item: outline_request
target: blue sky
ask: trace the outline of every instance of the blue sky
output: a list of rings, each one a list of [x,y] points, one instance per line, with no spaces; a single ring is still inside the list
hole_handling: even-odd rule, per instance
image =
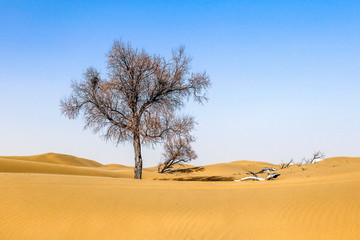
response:
[[[199,165],[247,159],[279,163],[293,158],[297,160],[310,155],[316,150],[322,150],[328,156],[360,156],[360,1],[133,1],[0,1],[0,155],[26,155],[54,152],[64,153],[92,159],[105,163],[120,163],[133,166],[133,151],[131,145],[127,144],[116,147],[111,143],[107,143],[89,131],[83,131],[83,120],[71,121],[60,115],[59,101],[70,93],[70,80],[77,80],[88,66],[95,66],[105,75],[105,57],[114,40],[120,39],[131,42],[133,46],[146,49],[150,53],[169,56],[172,48],[185,44],[187,53],[193,57],[192,71],[206,70],[214,84],[209,91],[210,102],[202,106],[189,103],[186,110],[195,116],[199,124],[195,133],[197,140],[194,147],[200,158],[194,163]],[[144,150],[144,166],[153,166],[159,162],[162,148]]]

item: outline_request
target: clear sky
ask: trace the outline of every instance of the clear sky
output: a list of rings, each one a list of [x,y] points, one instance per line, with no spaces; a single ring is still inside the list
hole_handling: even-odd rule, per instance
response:
[[[0,155],[29,155],[50,152],[64,153],[97,160],[102,163],[118,163],[133,166],[133,150],[130,144],[117,146],[105,142],[89,131],[83,131],[83,120],[69,120],[60,114],[59,107],[60,99],[69,95],[71,80],[79,80],[86,67],[93,66],[106,74],[105,57],[114,40],[120,39],[131,42],[133,46],[146,49],[150,53],[169,56],[172,48],[185,44],[187,53],[193,57],[192,71],[206,70],[213,84],[209,92],[210,101],[201,107],[190,102],[186,110],[194,115],[199,124],[195,133],[197,140],[194,147],[200,158],[192,164],[199,165],[247,159],[279,163],[293,158],[297,160],[310,155],[316,150],[321,150],[328,156],[360,156],[360,1],[290,1],[265,0],[261,1],[36,1],[0,0]],[[159,162],[162,149],[144,149],[143,157],[145,166],[153,166]]]

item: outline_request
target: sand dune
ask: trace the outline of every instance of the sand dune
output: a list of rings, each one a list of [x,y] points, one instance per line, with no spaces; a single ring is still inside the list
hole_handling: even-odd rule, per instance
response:
[[[0,157],[0,158],[5,159],[19,160],[35,162],[50,163],[54,164],[67,165],[73,166],[90,167],[102,167],[103,165],[93,160],[90,160],[69,155],[53,153],[47,153],[45,154],[29,156],[8,156]]]
[[[265,167],[275,167],[276,165],[268,163],[263,162],[247,161],[234,161],[236,162],[226,163],[222,163],[205,166],[203,174],[206,175],[213,175],[230,176],[234,176],[238,175],[241,176],[245,175],[247,171],[258,171],[264,168]]]
[[[22,159],[5,157],[0,157],[0,239],[12,240],[23,239],[55,239],[208,239],[360,239],[360,158],[331,158],[312,165],[294,166],[278,171],[282,176],[275,181],[259,182],[195,182],[161,181],[152,179],[204,176],[224,176],[241,177],[248,170],[256,171],[264,166],[276,166],[268,163],[243,161],[205,166],[201,171],[158,175],[155,168],[144,169],[145,180],[132,180],[132,169],[119,165],[101,166],[81,166],[72,164],[69,155],[64,164]]]
[[[45,154],[26,157],[0,157],[0,172],[27,173],[43,173],[73,175],[98,176],[115,177],[123,177],[128,178],[132,176],[132,172],[128,170],[131,168],[123,168],[125,169],[117,168],[113,170],[103,167],[103,165],[94,161],[75,157],[70,155],[56,154],[51,153],[49,154]]]
[[[106,164],[108,165],[103,165],[106,167],[110,169],[110,168],[113,169],[130,169],[128,168],[132,169],[134,167],[131,167],[119,164]]]

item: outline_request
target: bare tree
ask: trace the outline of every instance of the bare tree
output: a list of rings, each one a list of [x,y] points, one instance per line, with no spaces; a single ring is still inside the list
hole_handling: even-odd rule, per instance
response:
[[[284,169],[289,167],[294,161],[292,158],[288,163],[282,163],[280,167],[280,169]]]
[[[191,97],[197,102],[207,101],[206,91],[211,85],[209,78],[205,72],[199,73],[190,73],[190,67],[191,59],[185,55],[183,46],[173,51],[172,56],[169,60],[157,55],[152,56],[143,50],[134,49],[130,44],[119,41],[115,41],[107,57],[108,78],[101,77],[98,71],[91,67],[86,70],[81,81],[72,83],[72,94],[60,102],[61,113],[71,119],[77,118],[81,112],[84,116],[85,128],[90,128],[95,133],[101,132],[104,139],[113,141],[117,144],[129,141],[133,143],[135,159],[134,179],[142,179],[142,164],[141,145],[152,146],[175,138],[192,139],[190,132],[194,127],[195,122],[193,117],[187,115],[177,116],[176,114]]]
[[[197,158],[197,156],[194,150],[192,150],[190,143],[192,139],[183,139],[179,138],[181,139],[172,139],[167,142],[164,146],[165,151],[163,155],[164,159],[164,161],[158,165],[158,172],[161,173],[167,172],[171,170],[176,164],[180,164],[187,163]]]
[[[308,159],[305,159],[305,158],[301,161],[305,164],[311,164],[315,163],[316,160],[323,159],[325,156],[324,152],[323,154],[320,150],[318,151],[313,153],[312,157]]]

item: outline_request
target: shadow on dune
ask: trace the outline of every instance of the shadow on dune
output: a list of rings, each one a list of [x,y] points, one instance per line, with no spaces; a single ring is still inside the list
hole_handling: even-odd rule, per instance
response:
[[[185,173],[200,172],[204,171],[206,169],[203,167],[190,167],[192,168],[187,168],[179,169],[171,170],[165,173],[171,173],[169,174],[176,173]]]
[[[193,177],[189,177],[175,178],[171,179],[167,178],[158,178],[160,179],[155,178],[154,180],[161,180],[165,181],[169,180],[176,181],[234,181],[234,178],[232,177],[214,176],[195,176]]]

